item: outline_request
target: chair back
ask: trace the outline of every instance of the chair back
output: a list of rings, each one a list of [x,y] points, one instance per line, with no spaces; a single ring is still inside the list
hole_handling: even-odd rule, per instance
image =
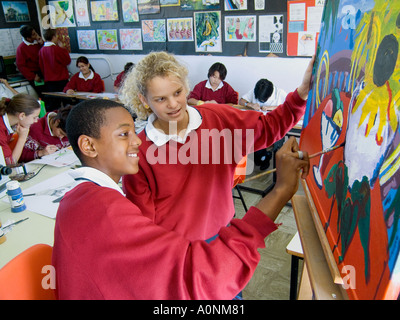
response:
[[[38,244],[29,248],[21,253],[0,269],[0,300],[55,300],[56,298],[54,289],[46,289],[42,282],[48,283],[43,279],[47,276],[47,272],[42,273],[44,266],[51,265],[52,257],[52,247],[45,244]]]
[[[246,177],[246,174],[247,156],[247,155],[245,155],[237,165],[236,169],[235,170],[233,180],[234,180],[233,184],[233,188],[238,184],[242,184]]]

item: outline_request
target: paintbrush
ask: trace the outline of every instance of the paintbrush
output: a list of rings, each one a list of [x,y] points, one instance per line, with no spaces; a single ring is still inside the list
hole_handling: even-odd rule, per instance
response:
[[[345,142],[342,143],[342,144],[328,148],[316,153],[309,155],[309,159],[311,159],[324,154],[332,151],[344,146],[345,144]],[[246,182],[254,180],[266,175],[276,172],[276,168],[269,170],[261,173],[249,178],[244,180],[243,183]]]

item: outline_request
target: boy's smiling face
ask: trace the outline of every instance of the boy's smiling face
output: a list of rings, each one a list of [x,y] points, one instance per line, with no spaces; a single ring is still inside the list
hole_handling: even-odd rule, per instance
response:
[[[100,132],[100,139],[91,138],[93,151],[91,158],[91,165],[105,173],[118,183],[122,175],[129,174],[136,174],[138,171],[138,165],[139,159],[138,155],[141,142],[135,132],[134,121],[130,113],[125,109],[121,107],[106,110],[104,115],[105,119]]]

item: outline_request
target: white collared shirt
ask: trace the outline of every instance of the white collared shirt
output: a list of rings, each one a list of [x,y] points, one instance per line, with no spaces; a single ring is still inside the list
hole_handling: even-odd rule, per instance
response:
[[[48,47],[50,46],[57,45],[55,43],[50,41],[46,41],[44,44],[44,47]]]
[[[6,127],[9,133],[10,134],[14,133],[14,131],[11,126],[9,120],[7,113],[6,112],[3,116],[3,120]]]
[[[79,167],[81,168],[69,170],[68,174],[79,183],[82,183],[88,180],[93,182],[100,186],[110,188],[115,190],[119,192],[124,196],[125,196],[120,186],[112,179],[108,175],[97,169],[90,167]]]
[[[38,44],[37,40],[34,40],[34,42],[31,42],[33,43],[26,41],[23,37],[22,40],[25,44],[29,46],[32,45]]]
[[[222,88],[224,84],[223,85],[223,81],[221,81],[219,85],[215,90],[213,89],[209,80],[207,80],[205,87],[209,89],[213,90],[213,92],[214,92]]]
[[[84,81],[90,80],[94,78],[94,74],[92,70],[90,70],[90,74],[86,79],[81,71],[79,74],[79,78],[86,80]]]
[[[55,136],[54,135],[51,128],[50,123],[50,117],[52,117],[58,115],[54,112],[50,112],[47,117],[47,125],[48,125],[51,136]]]
[[[192,107],[187,106],[187,110],[189,118],[188,125],[186,129],[185,135],[182,139],[179,135],[168,135],[162,132],[154,127],[153,123],[157,118],[155,114],[153,113],[149,116],[147,124],[145,128],[146,132],[146,136],[157,146],[159,147],[167,143],[168,141],[173,140],[178,142],[184,144],[190,132],[196,130],[200,126],[202,122],[202,118],[198,110]]]

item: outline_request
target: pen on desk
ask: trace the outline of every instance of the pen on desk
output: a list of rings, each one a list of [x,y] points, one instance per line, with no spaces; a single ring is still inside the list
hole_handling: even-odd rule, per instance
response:
[[[22,222],[27,220],[28,219],[30,218],[28,217],[25,218],[17,221],[1,227],[1,229],[4,229],[8,227],[16,225]]]

